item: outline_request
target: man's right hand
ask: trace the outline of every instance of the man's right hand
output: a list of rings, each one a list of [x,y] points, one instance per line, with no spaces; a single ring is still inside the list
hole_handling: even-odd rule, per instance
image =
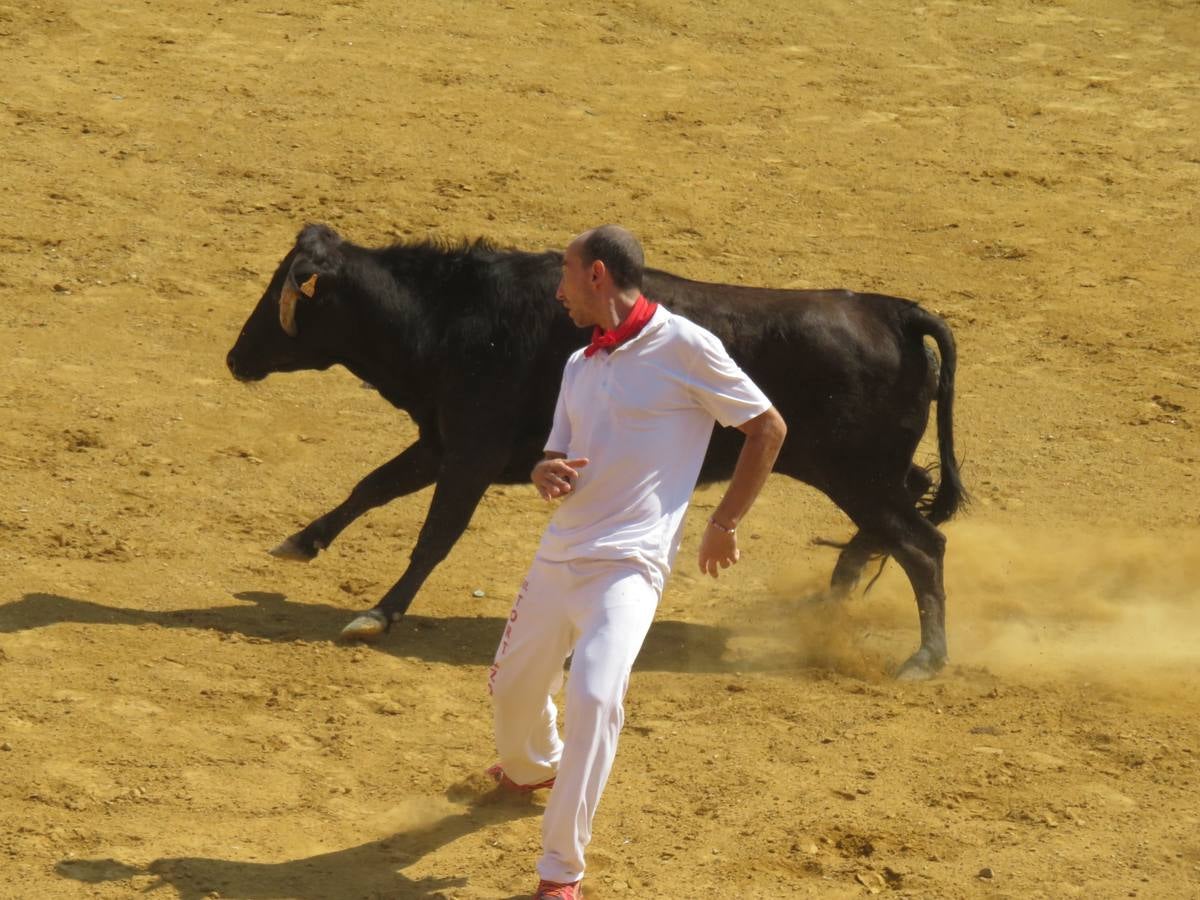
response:
[[[542,460],[536,464],[531,473],[531,479],[542,498],[548,501],[564,496],[572,492],[574,482],[578,477],[578,469],[588,464],[588,459],[582,458],[569,460],[561,456]]]

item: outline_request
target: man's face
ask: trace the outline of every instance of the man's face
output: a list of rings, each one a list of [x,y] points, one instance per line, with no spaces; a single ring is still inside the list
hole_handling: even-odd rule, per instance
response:
[[[576,325],[582,327],[598,324],[599,320],[598,310],[599,296],[593,281],[594,274],[592,266],[585,265],[582,259],[578,240],[567,247],[564,255],[561,278],[556,293],[556,297]]]

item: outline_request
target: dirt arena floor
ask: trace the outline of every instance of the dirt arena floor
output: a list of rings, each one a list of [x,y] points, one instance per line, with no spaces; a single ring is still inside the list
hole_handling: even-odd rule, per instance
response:
[[[357,479],[414,438],[412,423],[343,370],[276,376],[250,389],[228,377],[223,357],[300,226],[324,220],[358,243],[482,235],[519,248],[558,247],[588,225],[620,220],[645,238],[650,264],[700,278],[768,285],[873,289],[918,299],[950,320],[960,341],[956,435],[974,505],[947,528],[951,665],[931,683],[895,683],[888,672],[917,646],[916,606],[893,563],[869,595],[832,610],[817,600],[834,559],[813,537],[846,538],[849,523],[806,485],[773,479],[744,527],[744,563],[714,583],[691,574],[699,513],[633,679],[621,755],[598,815],[586,882],[589,897],[1200,897],[1200,315],[1195,286],[1200,249],[1200,18],[1195,0],[935,0],[920,6],[889,0],[617,0],[613,3],[241,0],[229,3],[7,1],[0,19],[0,898],[513,898],[531,893],[541,805],[495,798],[480,773],[493,759],[485,676],[504,618],[549,512],[528,486],[491,490],[465,536],[388,640],[370,648],[331,640],[400,575],[429,498],[428,492],[369,514],[310,566],[278,562],[263,551],[342,499]],[[696,494],[701,511],[720,497],[715,486]]]

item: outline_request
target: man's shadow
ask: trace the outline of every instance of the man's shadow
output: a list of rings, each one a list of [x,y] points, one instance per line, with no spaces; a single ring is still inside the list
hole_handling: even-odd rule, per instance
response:
[[[275,642],[326,641],[336,637],[352,611],[332,605],[291,602],[281,593],[248,591],[232,595],[242,603],[166,611],[143,610],[131,607],[115,606],[48,593],[27,593],[20,599],[0,606],[0,633],[15,633],[62,623],[74,623],[126,627],[151,626],[175,629],[197,629],[240,635],[252,640]],[[494,616],[464,616],[434,617],[406,614],[372,649],[389,655],[457,665],[487,666],[491,663],[507,619]],[[635,667],[641,670],[688,672],[726,671],[732,667],[723,662],[731,632],[726,628],[674,620],[661,620],[654,622]]]
[[[166,857],[140,867],[112,859],[65,859],[55,864],[58,875],[83,883],[126,882],[131,894],[149,892],[170,884],[182,900],[201,900],[214,894],[245,900],[338,900],[342,898],[403,898],[407,900],[446,900],[444,891],[465,886],[468,880],[464,875],[410,879],[401,872],[424,856],[474,831],[543,812],[531,797],[484,790],[465,783],[449,790],[447,798],[461,800],[464,793],[474,793],[464,811],[447,815],[430,824],[350,848],[282,862],[264,863],[200,857]],[[132,879],[150,875],[158,880],[150,886],[135,886]]]

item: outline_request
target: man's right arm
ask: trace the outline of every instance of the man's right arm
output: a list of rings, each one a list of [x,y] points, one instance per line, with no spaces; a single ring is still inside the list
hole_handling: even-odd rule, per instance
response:
[[[554,451],[545,451],[543,459],[536,464],[531,474],[531,478],[543,499],[549,501],[568,494],[573,490],[574,480],[578,478],[578,469],[588,464],[588,459],[582,458],[568,460],[565,454]]]

